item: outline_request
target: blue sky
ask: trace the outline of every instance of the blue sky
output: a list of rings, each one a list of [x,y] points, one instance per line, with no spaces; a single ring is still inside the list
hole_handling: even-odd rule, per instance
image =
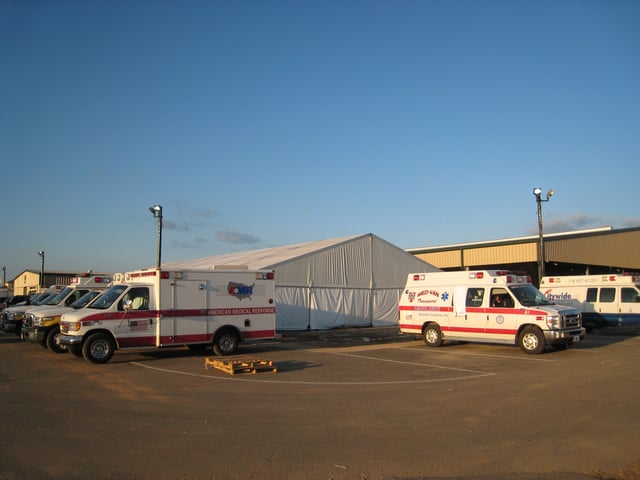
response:
[[[4,0],[0,4],[0,152],[3,167],[0,259],[9,279],[26,269],[40,269],[39,249],[46,250],[46,270],[126,271],[155,265],[157,224],[147,208],[158,203],[164,207],[163,262],[372,232],[402,249],[533,235],[538,231],[533,186],[557,191],[543,208],[546,233],[610,225],[620,228],[640,226],[638,183],[640,166],[640,2],[610,0],[496,1],[466,0],[170,1]]]

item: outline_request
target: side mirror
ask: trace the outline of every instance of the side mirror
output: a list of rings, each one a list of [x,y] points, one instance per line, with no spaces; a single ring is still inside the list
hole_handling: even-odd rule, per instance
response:
[[[124,311],[128,312],[128,311],[132,310],[132,306],[133,302],[132,300],[126,300],[123,305]]]

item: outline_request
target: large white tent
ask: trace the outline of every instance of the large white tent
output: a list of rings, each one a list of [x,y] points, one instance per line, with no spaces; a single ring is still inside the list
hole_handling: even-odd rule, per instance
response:
[[[300,244],[268,248],[162,264],[165,269],[210,269],[217,265],[246,265],[251,269],[274,269],[276,281],[276,326],[278,330],[318,330],[345,327],[396,325],[398,321],[397,313],[399,298],[409,273],[437,271],[438,269],[372,234],[363,235],[316,241]]]

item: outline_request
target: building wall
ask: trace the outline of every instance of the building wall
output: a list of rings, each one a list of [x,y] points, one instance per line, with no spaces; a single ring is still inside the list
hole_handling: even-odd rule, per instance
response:
[[[560,234],[544,235],[545,254],[545,275],[569,275],[611,273],[640,271],[640,228],[631,228],[618,230],[606,229]],[[538,242],[536,236],[521,239],[515,239],[419,249],[412,249],[411,253],[432,265],[443,270],[496,269],[505,268],[525,271],[538,283]]]

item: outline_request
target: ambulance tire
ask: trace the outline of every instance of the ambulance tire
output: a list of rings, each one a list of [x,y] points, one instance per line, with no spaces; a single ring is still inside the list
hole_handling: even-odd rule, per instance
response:
[[[115,348],[115,344],[111,336],[105,333],[94,333],[87,338],[83,344],[82,349],[82,353],[84,358],[91,363],[100,364],[108,362],[113,355]]]
[[[55,353],[65,353],[68,351],[64,347],[60,345],[59,340],[60,334],[60,330],[59,326],[55,326],[47,335],[45,341],[46,347],[51,351]]]
[[[443,339],[441,331],[439,325],[436,323],[429,323],[425,328],[423,334],[423,338],[427,346],[432,347],[440,347],[443,343]]]
[[[528,326],[523,329],[518,338],[518,343],[522,351],[528,354],[541,354],[545,347],[545,340],[544,335],[538,327],[532,326]]]
[[[219,332],[216,335],[213,342],[213,349],[215,354],[219,356],[224,356],[231,355],[236,352],[239,342],[238,336],[235,331],[228,329],[224,329]]]

